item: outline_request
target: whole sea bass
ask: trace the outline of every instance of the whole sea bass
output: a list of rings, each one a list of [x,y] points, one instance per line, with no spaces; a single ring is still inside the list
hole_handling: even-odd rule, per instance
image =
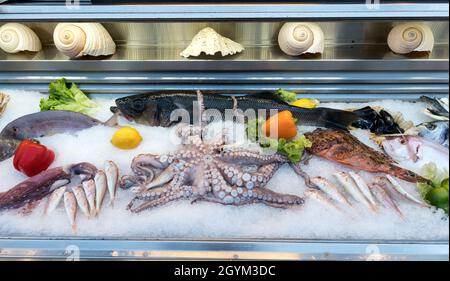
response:
[[[246,110],[253,110],[258,115],[253,118],[262,117],[260,112],[264,112],[264,117],[268,117],[279,111],[289,110],[299,122],[299,124],[306,125],[345,129],[360,118],[357,113],[327,108],[322,108],[308,109],[292,106],[271,93],[263,93],[263,94],[239,96],[227,96],[216,94],[203,94],[203,101],[205,112],[212,109],[220,112],[223,121],[227,113],[236,109],[243,113],[247,117]],[[116,107],[111,107],[111,111],[115,113],[119,113],[130,120],[134,120],[139,123],[152,126],[159,126],[168,127],[181,121],[179,118],[173,118],[172,113],[178,110],[184,110],[189,116],[190,123],[194,123],[196,111],[198,113],[196,102],[198,98],[196,93],[150,93],[124,97],[116,100]]]

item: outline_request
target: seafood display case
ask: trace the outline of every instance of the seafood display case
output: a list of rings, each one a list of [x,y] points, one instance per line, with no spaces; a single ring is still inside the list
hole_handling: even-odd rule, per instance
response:
[[[439,136],[439,147],[420,144],[429,156],[448,160],[449,4],[443,1],[360,1],[287,1],[283,3],[232,1],[217,4],[201,1],[191,3],[139,1],[81,1],[75,5],[59,1],[0,1],[0,131],[0,215],[0,259],[117,259],[136,260],[161,259],[362,260],[448,260],[448,214],[424,201],[414,203],[419,194],[408,181],[419,176],[421,170],[401,158],[401,169],[388,161],[398,153],[391,127],[401,134],[435,122],[446,122],[446,137]],[[247,159],[230,163],[224,154],[217,155],[230,195],[213,194],[224,206],[217,206],[212,202],[175,202],[161,207],[136,213],[125,210],[132,194],[129,190],[118,189],[115,207],[103,206],[104,214],[88,220],[77,196],[73,207],[78,209],[78,232],[71,231],[63,206],[53,211],[54,220],[41,214],[52,204],[43,201],[29,211],[12,208],[29,202],[15,201],[8,196],[37,196],[34,190],[7,193],[10,188],[28,179],[14,169],[9,146],[17,146],[13,133],[5,134],[8,129],[17,130],[17,118],[42,110],[46,100],[58,91],[60,78],[64,78],[89,96],[99,107],[91,117],[63,114],[54,116],[61,124],[52,130],[64,132],[53,137],[39,131],[38,116],[22,120],[29,125],[28,136],[55,150],[56,160],[51,168],[88,161],[100,168],[104,160],[115,160],[121,177],[135,172],[134,178],[145,175],[148,167],[132,160],[141,153],[170,154],[177,145],[170,146],[173,132],[166,128],[165,111],[175,105],[194,111],[182,102],[204,99],[206,108],[224,105],[223,96],[231,110],[236,103],[246,109],[259,106],[269,99],[275,109],[292,108],[271,96],[279,89],[296,94],[296,100],[307,104],[306,108],[291,110],[299,123],[299,133],[314,144],[308,152],[315,155],[300,173],[291,172],[285,156],[277,158],[273,174],[264,170],[274,189],[249,202],[247,189],[258,193],[257,173],[242,184],[233,179],[233,167],[244,170],[262,159],[260,154],[248,163],[251,152],[246,151]],[[334,172],[338,182],[345,186],[346,177],[360,187],[364,202],[371,204],[370,197],[360,185],[369,186],[373,193],[381,184],[363,183],[361,178],[375,180],[367,172],[395,175],[406,188],[399,210],[395,204],[393,210],[361,211],[364,207],[353,206],[343,211],[308,202],[318,193],[297,193],[295,183],[305,190],[305,183],[311,180],[320,187],[319,179],[332,182]],[[324,153],[314,146],[328,138],[347,141],[354,153],[346,157],[359,162],[357,151],[380,158],[378,166],[387,165],[385,170],[368,165],[364,172],[357,173],[352,164]],[[122,113],[122,123],[137,129],[141,143],[136,150],[119,150],[121,140],[110,139],[115,129],[108,127],[116,112]],[[160,98],[155,104],[159,115],[143,122],[136,112],[141,98],[138,94]],[[80,173],[99,184],[97,168],[83,163],[60,171],[57,176]],[[322,131],[309,132],[312,127],[346,127],[356,114],[361,122],[351,123],[353,137],[339,134],[321,135]],[[402,195],[403,189],[393,177],[387,176],[393,189]],[[71,198],[60,193],[61,205],[70,206]],[[89,101],[83,101],[79,112],[90,113]],[[114,167],[105,165],[107,187]],[[79,132],[64,134],[72,122]],[[167,160],[161,156],[158,161],[159,173]],[[186,189],[181,197],[190,197],[195,191]],[[256,100],[246,99],[247,94],[255,94]],[[243,202],[266,203],[239,206]],[[151,177],[151,185],[162,177]],[[284,209],[298,203],[305,206]],[[175,199],[178,188],[169,194]],[[142,208],[155,201],[144,201]],[[20,148],[15,152],[14,167]],[[433,163],[441,169],[442,161]],[[341,164],[326,162],[323,157]],[[193,175],[198,171],[182,170]],[[180,176],[180,172],[163,183]]]

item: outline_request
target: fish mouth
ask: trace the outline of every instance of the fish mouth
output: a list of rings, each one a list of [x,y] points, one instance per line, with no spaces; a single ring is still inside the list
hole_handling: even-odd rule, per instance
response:
[[[113,114],[117,114],[123,117],[128,121],[133,121],[133,117],[130,115],[126,114],[116,106],[112,106],[111,105],[110,110]]]

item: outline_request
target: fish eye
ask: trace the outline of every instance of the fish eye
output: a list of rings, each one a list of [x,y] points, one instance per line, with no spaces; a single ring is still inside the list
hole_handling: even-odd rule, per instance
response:
[[[138,111],[143,111],[145,108],[145,104],[142,99],[137,99],[132,102],[132,106],[133,110]]]
[[[406,144],[406,140],[402,138],[401,140],[400,138],[400,144],[402,144],[402,145]]]
[[[430,130],[434,130],[436,127],[436,125],[432,123],[428,123],[427,125],[426,123],[426,128]]]

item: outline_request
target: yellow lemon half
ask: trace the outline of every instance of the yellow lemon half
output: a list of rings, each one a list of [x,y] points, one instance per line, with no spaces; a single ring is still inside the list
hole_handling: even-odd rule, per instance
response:
[[[114,146],[121,149],[133,149],[137,147],[141,142],[143,139],[139,132],[135,129],[130,127],[125,127],[116,131],[114,135],[113,136],[111,141]]]
[[[317,107],[319,103],[320,102],[314,99],[310,99],[302,98],[304,99],[300,99],[295,101],[294,102],[290,104],[297,107],[305,108],[309,108],[309,109]]]

